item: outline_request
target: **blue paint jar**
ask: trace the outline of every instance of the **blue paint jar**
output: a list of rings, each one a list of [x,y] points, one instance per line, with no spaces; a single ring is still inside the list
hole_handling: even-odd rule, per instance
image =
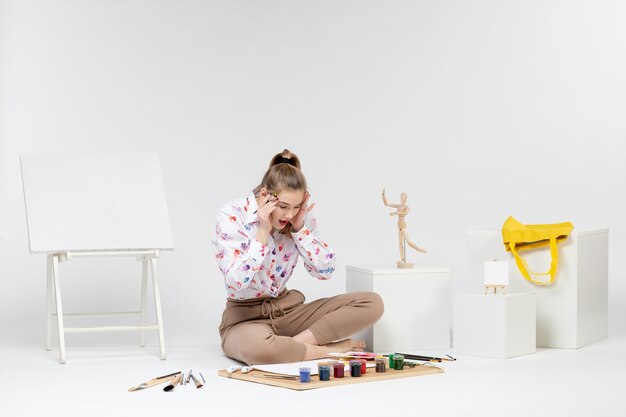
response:
[[[301,367],[300,369],[299,367],[300,377],[300,382],[302,383],[306,383],[310,382],[310,377],[311,371],[309,367]]]
[[[330,366],[326,365],[320,365],[319,368],[319,380],[322,381],[329,381],[330,379]]]

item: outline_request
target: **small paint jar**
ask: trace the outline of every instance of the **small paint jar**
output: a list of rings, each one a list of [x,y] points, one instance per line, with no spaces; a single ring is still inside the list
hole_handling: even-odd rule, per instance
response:
[[[336,378],[343,378],[344,376],[345,365],[342,363],[334,363],[333,366],[333,377]]]
[[[318,376],[320,373],[320,367],[323,366],[329,366],[330,364],[328,362],[324,361],[317,363],[317,370]]]
[[[360,361],[356,361],[352,360],[354,361],[350,361],[350,367],[351,377],[361,377],[362,373],[361,372],[362,365]]]
[[[306,383],[310,382],[311,369],[308,367],[301,367],[300,369],[299,367],[300,378],[300,382],[302,383]]]
[[[388,355],[389,367],[390,369],[394,369],[394,354],[389,353],[391,354]]]
[[[359,360],[361,363],[361,375],[366,374],[367,370],[367,360],[365,359],[359,359]]]
[[[395,354],[394,357],[394,369],[397,370],[402,370],[404,365],[404,357],[403,355]]]
[[[384,359],[376,359],[376,369],[375,367],[376,373],[382,373],[386,372],[386,360]]]
[[[319,380],[322,381],[329,381],[330,379],[330,366],[326,365],[320,365],[319,368]]]

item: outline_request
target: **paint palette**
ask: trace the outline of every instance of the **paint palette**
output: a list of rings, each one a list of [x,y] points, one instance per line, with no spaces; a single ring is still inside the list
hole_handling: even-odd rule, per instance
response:
[[[306,383],[301,383],[298,377],[293,377],[280,374],[273,374],[265,371],[255,370],[245,374],[238,372],[229,374],[226,369],[218,370],[218,376],[250,382],[291,389],[300,391],[304,390],[350,384],[420,376],[443,373],[443,369],[437,366],[423,365],[419,365],[412,368],[406,367],[402,370],[387,369],[386,372],[375,373],[372,368],[368,368],[368,372],[360,377],[351,377],[348,372],[344,378],[333,378],[332,374],[329,381],[320,381],[317,376],[311,376],[310,382]]]

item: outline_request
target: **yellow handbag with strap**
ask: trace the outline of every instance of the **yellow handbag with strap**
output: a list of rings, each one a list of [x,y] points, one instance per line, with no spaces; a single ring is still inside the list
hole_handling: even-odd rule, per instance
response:
[[[510,251],[514,256],[518,267],[523,276],[529,281],[537,285],[548,285],[554,283],[555,279],[558,261],[558,252],[557,243],[566,239],[574,228],[573,224],[570,222],[551,224],[543,224],[525,225],[510,216],[505,222],[502,228],[502,236],[506,251]],[[549,271],[544,273],[529,272],[528,266],[525,260],[519,255],[518,251],[543,247],[550,246],[551,258],[551,265]],[[536,275],[550,275],[549,282],[538,281],[532,278],[531,274]]]

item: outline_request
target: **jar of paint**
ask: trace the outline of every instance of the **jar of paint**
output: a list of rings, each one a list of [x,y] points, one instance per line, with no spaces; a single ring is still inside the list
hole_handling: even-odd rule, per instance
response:
[[[359,359],[357,360],[361,362],[361,375],[366,374],[367,370],[367,360],[365,359]]]
[[[388,355],[389,367],[390,369],[394,369],[394,354],[389,353],[391,354]]]
[[[402,370],[404,365],[404,357],[403,355],[395,354],[394,357],[394,369],[397,370]]]
[[[306,383],[310,382],[310,377],[311,371],[309,367],[301,367],[300,369],[299,367],[300,378],[300,382],[302,383]]]
[[[342,378],[344,377],[344,373],[345,367],[344,363],[339,362],[333,364],[333,377],[336,378]]]
[[[322,381],[329,381],[330,379],[330,366],[326,365],[320,365],[319,368],[319,380]]]
[[[351,377],[361,377],[362,373],[361,371],[362,367],[362,365],[360,361],[359,361],[354,360],[350,361],[350,367]]]
[[[376,359],[375,364],[376,362],[376,369],[375,367],[376,373],[381,373],[386,372],[386,360],[384,359]]]

